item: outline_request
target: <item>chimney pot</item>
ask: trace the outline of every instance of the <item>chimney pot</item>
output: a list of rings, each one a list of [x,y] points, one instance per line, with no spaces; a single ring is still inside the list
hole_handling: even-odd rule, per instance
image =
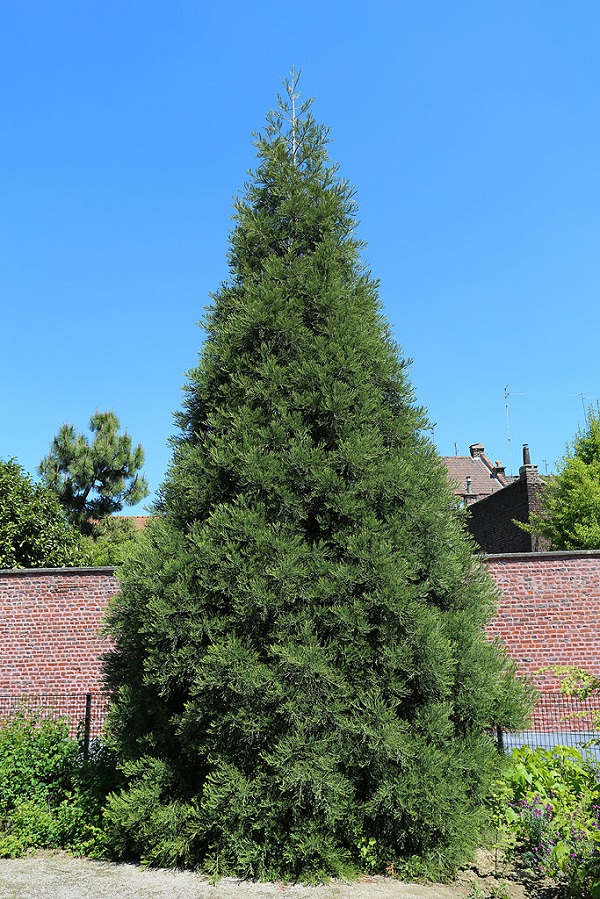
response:
[[[519,470],[519,475],[522,480],[529,483],[536,483],[540,482],[537,466],[532,464],[528,445],[524,443],[523,448],[523,464]]]

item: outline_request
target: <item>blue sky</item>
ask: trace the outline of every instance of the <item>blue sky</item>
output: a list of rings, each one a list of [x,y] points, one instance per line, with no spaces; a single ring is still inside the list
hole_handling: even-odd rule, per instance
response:
[[[232,204],[254,162],[251,132],[259,130],[291,65],[301,68],[304,96],[315,96],[314,114],[332,130],[331,154],[356,188],[365,259],[380,282],[380,297],[403,353],[413,359],[412,378],[418,400],[428,408],[440,454],[467,454],[469,443],[483,442],[489,455],[510,467],[504,391],[508,384],[512,467],[517,472],[524,441],[542,472],[551,471],[583,419],[583,403],[600,398],[597,357],[600,271],[600,6],[594,2],[407,2],[221,2],[24,1],[6,6],[0,26],[0,110],[2,153],[0,172],[0,297],[2,316],[0,363],[0,458],[15,457],[32,474],[63,421],[84,429],[94,410],[111,408],[146,451],[146,475],[155,491],[167,467],[173,412],[179,407],[185,371],[195,364],[203,336],[196,324],[210,295],[227,276],[226,254]]]

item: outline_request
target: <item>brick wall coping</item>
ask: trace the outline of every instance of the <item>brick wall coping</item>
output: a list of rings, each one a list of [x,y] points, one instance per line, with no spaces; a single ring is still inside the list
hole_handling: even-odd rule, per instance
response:
[[[540,559],[559,559],[563,558],[567,559],[586,558],[600,558],[600,549],[596,550],[551,551],[531,552],[502,553],[492,554],[483,554],[479,557],[484,561],[489,560],[502,560],[513,561]]]
[[[111,566],[105,567],[75,567],[53,568],[29,568],[7,569],[0,569],[0,576],[31,577],[42,575],[54,574],[67,575],[109,575],[114,574],[115,568]]]
[[[480,558],[484,561],[489,560],[500,560],[504,559],[508,561],[517,560],[573,558],[585,557],[600,558],[600,549],[594,550],[552,551],[480,554]],[[6,569],[0,569],[0,576],[32,576],[50,574],[60,574],[64,575],[75,574],[93,575],[98,574],[115,574],[115,566],[95,567],[32,568]]]

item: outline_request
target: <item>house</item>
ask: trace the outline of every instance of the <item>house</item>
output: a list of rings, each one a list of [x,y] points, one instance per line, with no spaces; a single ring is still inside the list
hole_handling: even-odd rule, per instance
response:
[[[492,463],[485,453],[484,444],[476,443],[469,446],[470,456],[464,456],[442,457],[447,468],[450,480],[455,488],[454,493],[460,497],[462,502],[468,506],[496,492],[506,486],[509,482],[505,473],[505,469],[500,462]]]
[[[455,493],[468,509],[467,528],[484,553],[526,553],[538,551],[548,548],[539,538],[522,530],[516,522],[529,523],[531,512],[539,512],[543,482],[538,472],[537,466],[532,464],[528,445],[523,446],[523,461],[518,477],[513,478],[506,476],[504,468],[499,461],[493,464],[485,454],[483,443],[470,445],[470,457],[443,457]]]

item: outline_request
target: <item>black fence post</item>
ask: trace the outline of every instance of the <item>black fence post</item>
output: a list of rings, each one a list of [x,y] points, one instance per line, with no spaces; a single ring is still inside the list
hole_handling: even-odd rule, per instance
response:
[[[497,738],[497,743],[498,751],[502,754],[504,754],[505,750],[504,740],[504,736],[502,728],[498,725],[496,726]]]
[[[84,726],[83,755],[85,760],[87,760],[89,756],[89,751],[91,728],[92,695],[90,691],[86,695],[85,717]]]

